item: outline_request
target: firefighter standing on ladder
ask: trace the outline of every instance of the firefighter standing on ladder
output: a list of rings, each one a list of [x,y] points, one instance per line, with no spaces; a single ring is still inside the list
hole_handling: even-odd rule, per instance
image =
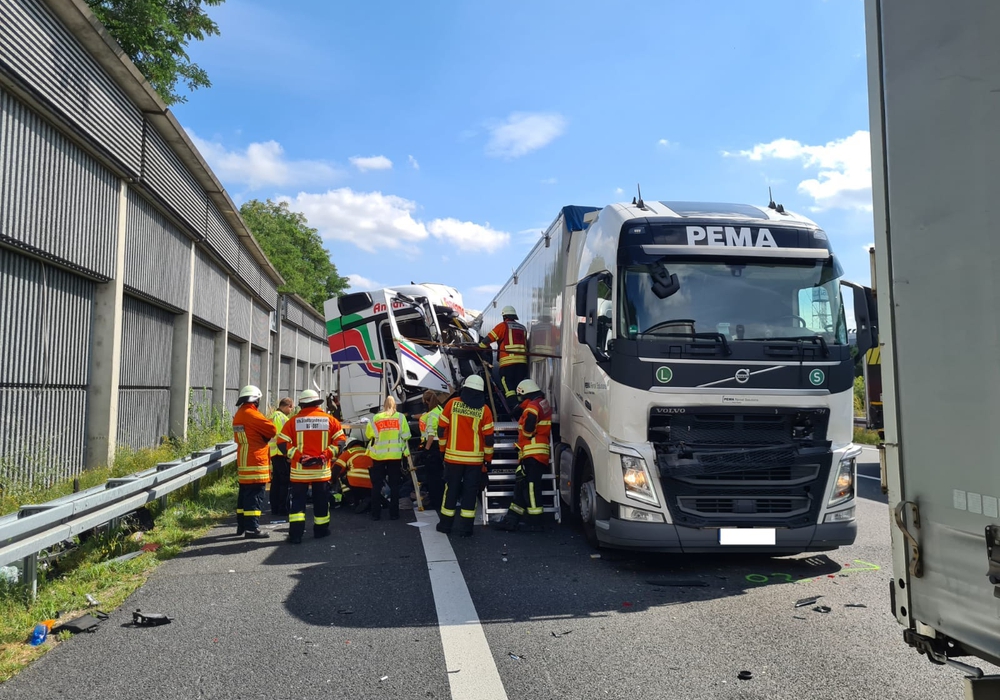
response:
[[[505,306],[502,310],[503,321],[493,328],[486,337],[489,345],[485,342],[479,344],[484,350],[495,342],[498,346],[499,375],[506,399],[515,396],[516,388],[521,381],[528,377],[527,352],[527,329],[517,321],[518,317],[515,308],[511,306]]]
[[[543,511],[541,499],[543,476],[550,462],[550,441],[552,412],[549,403],[537,383],[530,379],[526,379],[517,386],[517,395],[522,401],[519,407],[521,411],[518,427],[517,447],[519,455],[519,465],[516,471],[516,482],[513,500],[500,527],[508,531],[515,531],[521,518],[527,513],[527,523],[531,532],[541,531],[541,518]]]

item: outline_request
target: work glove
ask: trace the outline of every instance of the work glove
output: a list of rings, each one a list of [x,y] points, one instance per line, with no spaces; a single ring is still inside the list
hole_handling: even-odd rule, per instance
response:
[[[324,464],[324,459],[320,456],[309,456],[301,458],[300,465],[305,468],[322,468]]]

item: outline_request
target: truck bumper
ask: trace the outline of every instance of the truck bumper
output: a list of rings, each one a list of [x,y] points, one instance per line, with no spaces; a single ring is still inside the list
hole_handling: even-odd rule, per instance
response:
[[[655,552],[690,553],[719,553],[723,552],[786,555],[807,552],[828,551],[853,544],[857,534],[857,525],[855,521],[840,523],[828,523],[802,528],[776,530],[775,545],[757,546],[742,546],[720,545],[718,528],[691,528],[659,523],[640,523],[611,518],[597,522],[596,531],[600,544],[607,547]]]

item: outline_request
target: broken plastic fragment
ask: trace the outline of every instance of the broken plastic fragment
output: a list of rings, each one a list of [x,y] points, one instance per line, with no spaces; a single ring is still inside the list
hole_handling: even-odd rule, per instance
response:
[[[522,660],[526,657],[509,652],[509,657],[514,660]]]
[[[796,608],[808,606],[813,604],[817,602],[819,598],[824,596],[819,595],[814,597],[805,598],[797,600],[794,606]]]
[[[817,612],[822,613],[827,613],[831,612],[831,608],[828,606],[823,605],[825,606],[817,606],[813,608],[812,609]]]
[[[849,604],[845,604],[844,607],[847,608],[867,608],[867,604],[857,603],[851,603]]]
[[[559,633],[553,631],[551,632],[552,636],[558,638],[569,634],[573,631],[571,630],[567,631],[566,631]]]
[[[741,680],[751,680],[753,677],[752,672],[747,670],[743,670],[738,673],[738,678]]]
[[[388,680],[389,677],[386,675],[387,676],[383,676],[379,679],[381,683],[385,681]]]

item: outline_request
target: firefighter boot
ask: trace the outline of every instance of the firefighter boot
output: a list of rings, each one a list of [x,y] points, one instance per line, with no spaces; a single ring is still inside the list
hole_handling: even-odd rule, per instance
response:
[[[436,526],[436,531],[446,534],[451,534],[454,523],[454,515],[448,516],[439,513],[439,522]]]
[[[512,532],[517,531],[520,520],[520,514],[519,514],[512,510],[508,510],[503,519],[498,525],[498,529],[505,531]]]

